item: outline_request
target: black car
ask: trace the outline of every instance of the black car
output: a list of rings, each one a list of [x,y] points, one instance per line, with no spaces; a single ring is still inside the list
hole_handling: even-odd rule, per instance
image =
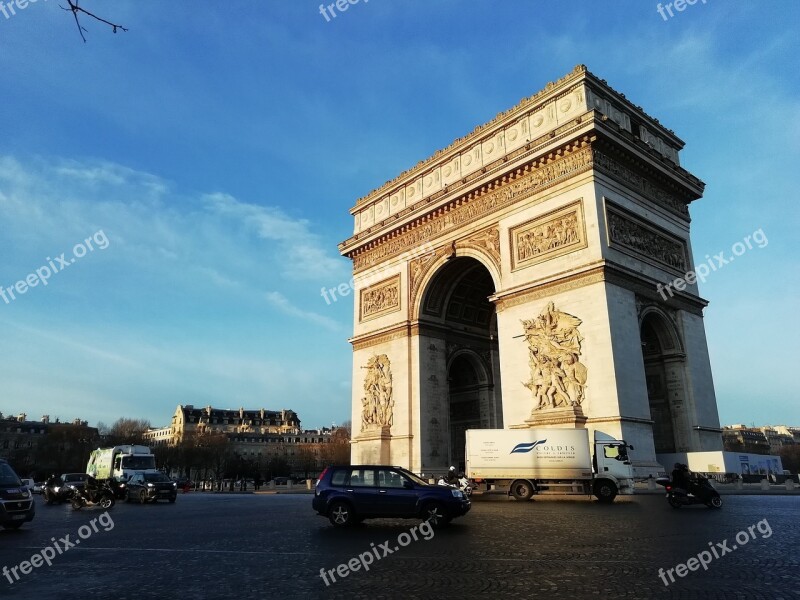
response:
[[[51,478],[46,482],[42,493],[47,504],[53,504],[70,500],[77,489],[81,491],[84,489],[88,475],[84,473],[67,473],[57,477]]]
[[[156,502],[159,500],[167,500],[171,503],[175,503],[177,496],[177,483],[168,478],[165,474],[158,472],[137,472],[127,482],[127,491],[126,502],[137,501],[143,504],[149,502]]]
[[[401,467],[368,465],[332,466],[325,469],[318,479],[312,504],[313,508],[319,515],[327,517],[334,526],[344,526],[353,524],[369,518],[421,518],[436,526],[446,524],[454,518],[465,514],[471,509],[471,503],[460,490],[444,486],[429,484],[413,473]]]
[[[0,458],[0,524],[5,529],[18,529],[23,523],[32,521],[35,514],[35,507],[31,490],[23,486],[20,479],[8,463]]]

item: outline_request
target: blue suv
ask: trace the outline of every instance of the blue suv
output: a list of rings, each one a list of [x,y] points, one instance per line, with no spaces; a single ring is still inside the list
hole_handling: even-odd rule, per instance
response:
[[[465,514],[471,509],[471,503],[460,490],[450,487],[429,484],[413,473],[400,467],[368,465],[328,466],[320,476],[317,482],[312,507],[319,515],[327,517],[334,526],[348,526],[369,518],[420,518],[427,521],[433,526],[444,525],[454,518]]]

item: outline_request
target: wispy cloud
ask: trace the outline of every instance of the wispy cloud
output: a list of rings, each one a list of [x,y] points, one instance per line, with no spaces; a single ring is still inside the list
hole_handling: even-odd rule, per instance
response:
[[[276,291],[266,292],[265,297],[271,305],[286,314],[308,321],[319,324],[333,331],[337,331],[342,329],[341,325],[332,319],[314,312],[304,310],[293,304],[284,296],[279,292]]]

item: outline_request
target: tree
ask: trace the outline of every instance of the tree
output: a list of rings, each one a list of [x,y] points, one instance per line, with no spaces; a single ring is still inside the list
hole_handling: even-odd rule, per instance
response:
[[[144,439],[143,435],[150,427],[150,420],[126,418],[123,417],[117,420],[111,427],[106,437],[107,444],[112,446],[124,444],[144,444]]]
[[[800,444],[794,444],[781,447],[778,454],[781,458],[784,470],[788,470],[796,474],[800,473]]]
[[[332,464],[343,465],[350,465],[350,444],[351,434],[347,427],[348,421],[342,426],[337,428],[331,435],[330,441],[322,445],[321,454],[322,461],[326,465]]]
[[[298,450],[295,463],[297,472],[304,472],[304,479],[308,479],[310,471],[315,473],[318,471],[319,463],[318,455],[322,444],[316,443],[312,444],[301,444]]]
[[[84,43],[87,41],[83,33],[88,31],[80,24],[80,15],[85,15],[109,26],[112,28],[113,33],[116,33],[118,29],[127,33],[128,29],[118,24],[113,23],[90,12],[79,6],[79,0],[67,0],[68,8],[62,6],[61,8],[66,11],[71,12],[73,16],[80,35]]]

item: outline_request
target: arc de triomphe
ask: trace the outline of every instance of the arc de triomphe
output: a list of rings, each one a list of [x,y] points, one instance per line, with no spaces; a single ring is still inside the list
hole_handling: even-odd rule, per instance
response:
[[[356,289],[353,346],[353,463],[394,463],[425,474],[463,465],[466,428],[585,427],[626,439],[635,449],[631,454],[639,476],[659,470],[656,454],[723,449],[702,314],[705,304],[693,282],[664,290],[663,286],[693,269],[688,205],[702,196],[704,183],[680,166],[682,140],[582,66],[356,202],[354,235],[339,246],[342,254],[352,259]]]

